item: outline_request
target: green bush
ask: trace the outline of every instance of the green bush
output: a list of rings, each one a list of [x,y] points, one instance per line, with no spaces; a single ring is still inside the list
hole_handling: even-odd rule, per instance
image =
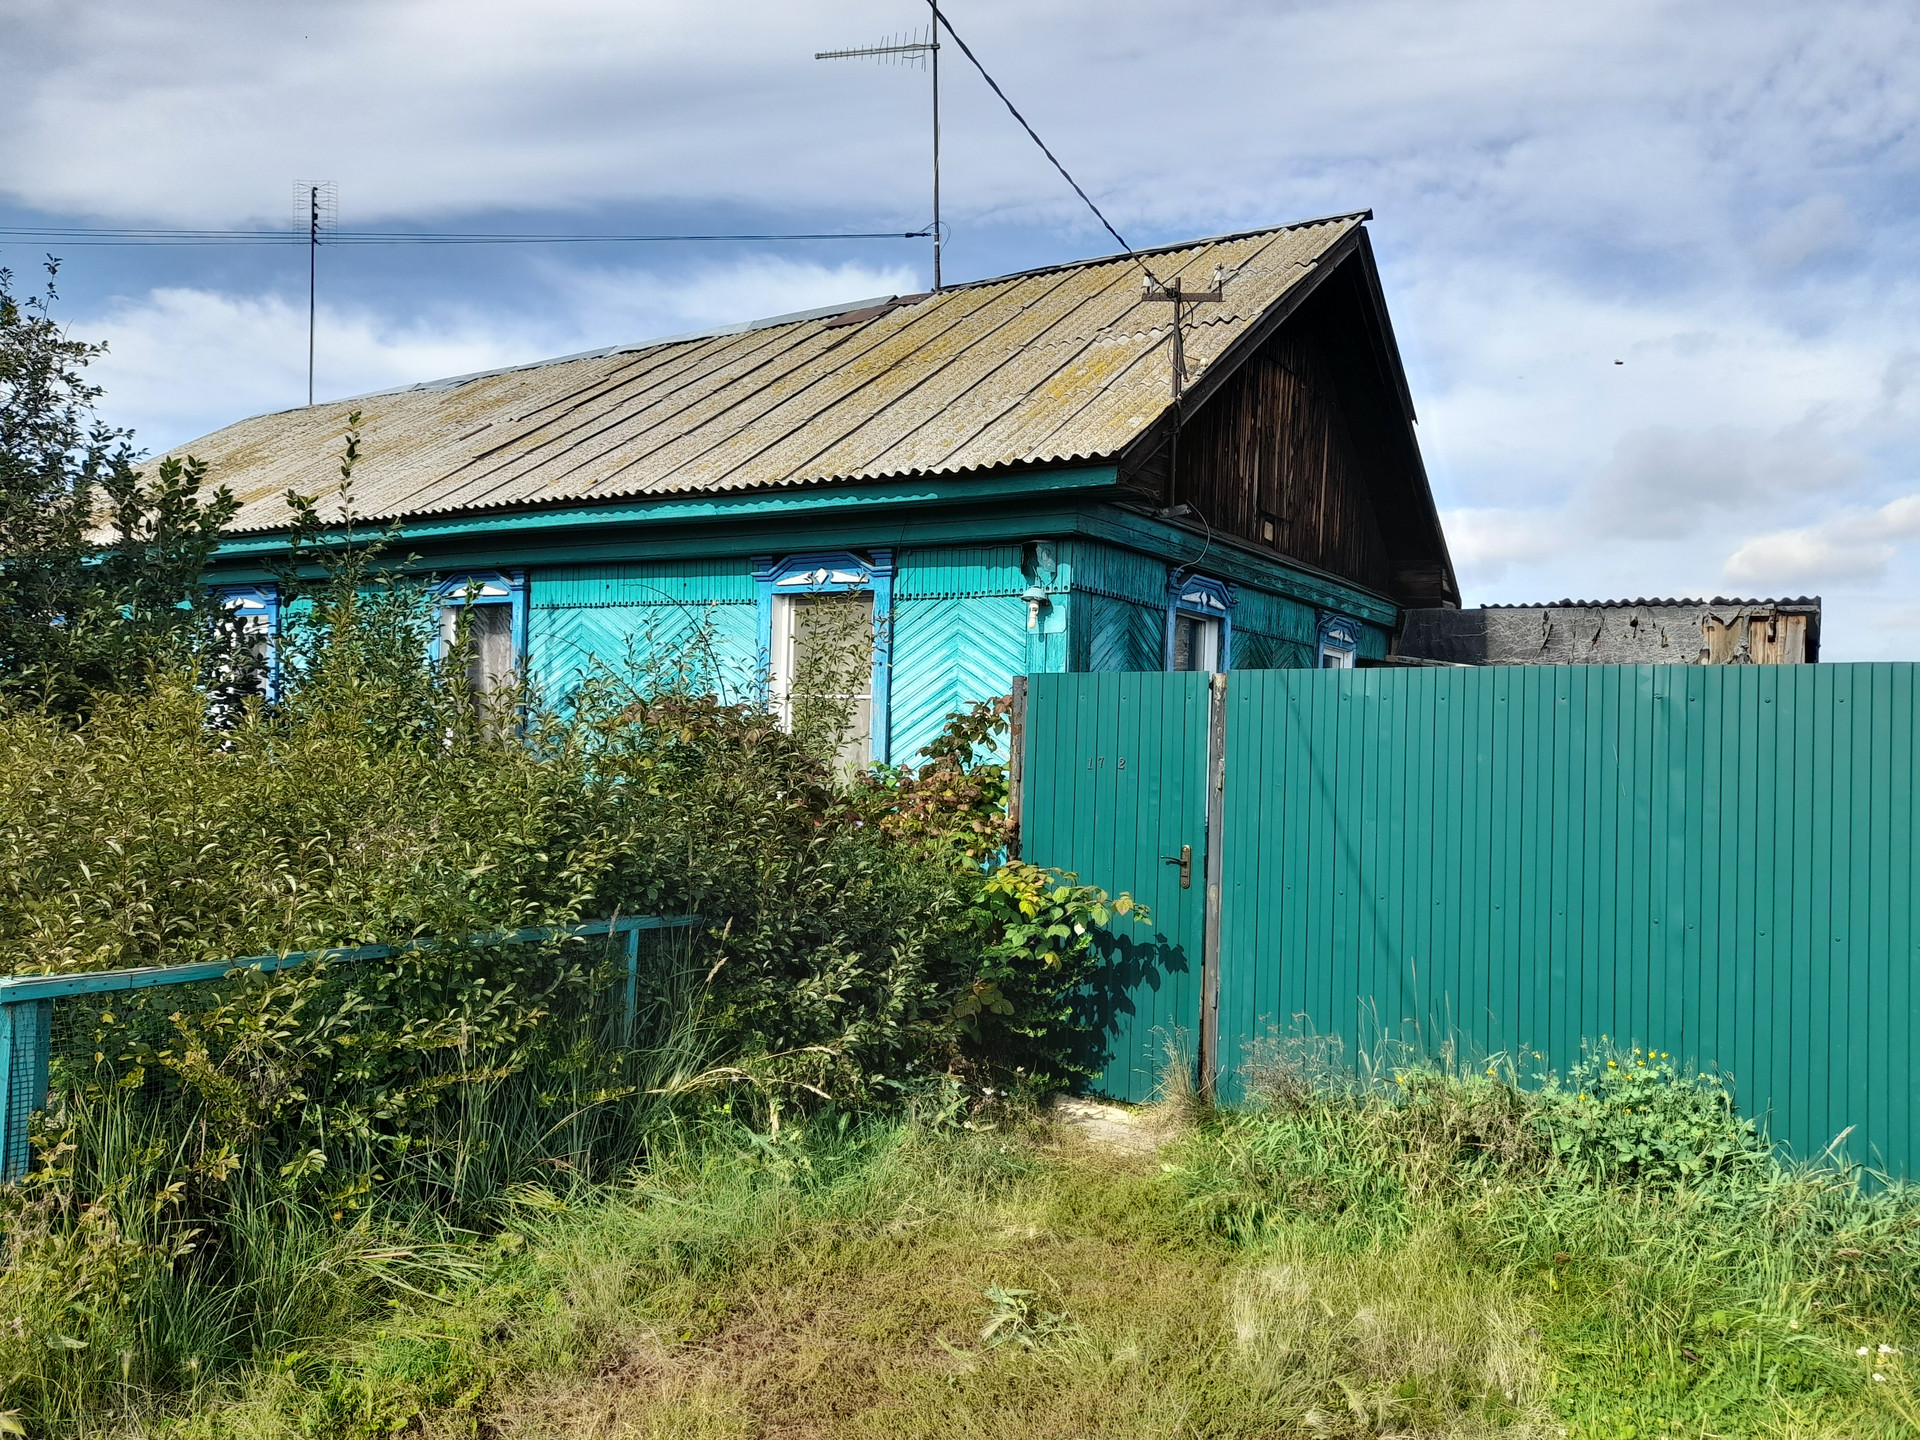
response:
[[[35,1170],[5,1201],[8,1252],[0,1280],[0,1402],[47,1426],[72,1423],[140,1394],[191,1391],[249,1356],[278,1355],[379,1303],[456,1275],[473,1240],[530,1197],[564,1197],[675,1153],[710,1129],[771,1135],[806,1111],[897,1106],[955,1116],[983,1093],[1072,1083],[1085,1033],[1070,1004],[1093,962],[1091,927],[1128,914],[1130,901],[1002,857],[1005,702],[958,716],[920,768],[867,781],[846,773],[843,667],[871,650],[869,638],[825,639],[784,724],[762,703],[729,703],[697,655],[690,663],[598,668],[562,697],[525,683],[477,694],[467,674],[464,630],[441,662],[429,662],[438,616],[418,567],[356,532],[351,483],[360,441],[350,427],[334,495],[292,498],[300,523],[277,567],[283,600],[271,697],[250,638],[203,603],[174,615],[170,596],[224,513],[198,500],[198,469],[165,470],[158,491],[127,491],[125,466],[101,481],[128,526],[119,552],[85,557],[107,579],[131,565],[141,603],[111,613],[167,615],[99,675],[67,654],[58,687],[0,686],[0,964],[9,973],[68,974],[358,945],[391,945],[394,954],[60,1002],[51,1103],[35,1124]],[[476,936],[646,913],[702,916],[700,932],[649,953],[631,1027],[616,1014],[623,962],[603,942],[471,943]],[[75,407],[92,398],[56,354]]]
[[[1911,1401],[1896,1362],[1920,1332],[1920,1195],[1857,1170],[1778,1161],[1754,1125],[1739,1118],[1725,1082],[1687,1073],[1660,1055],[1598,1046],[1564,1079],[1523,1087],[1503,1061],[1467,1067],[1393,1050],[1352,1063],[1326,1037],[1288,1037],[1265,1045],[1250,1072],[1250,1107],[1216,1114],[1178,1154],[1176,1170],[1191,1206],[1219,1234],[1246,1248],[1307,1246],[1388,1263],[1396,1293],[1425,1236],[1440,1235],[1497,1308],[1518,1314],[1554,1359],[1547,1401],[1571,1435],[1596,1440],[1647,1434],[1906,1434],[1894,1412]],[[1900,1382],[1871,1380],[1874,1365]]]
[[[1762,1165],[1771,1154],[1754,1121],[1739,1115],[1732,1093],[1719,1075],[1684,1071],[1666,1054],[1602,1045],[1588,1048],[1563,1078],[1547,1084],[1538,1098],[1538,1122],[1550,1138],[1555,1155],[1578,1174],[1661,1187],[1698,1183]]]

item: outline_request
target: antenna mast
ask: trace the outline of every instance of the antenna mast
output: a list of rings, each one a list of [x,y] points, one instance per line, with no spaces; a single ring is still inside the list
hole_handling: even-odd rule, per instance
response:
[[[315,344],[317,309],[317,252],[323,233],[330,236],[337,227],[337,188],[333,182],[296,182],[294,189],[295,228],[306,232],[309,252],[309,332],[307,405],[311,408],[314,402]]]
[[[874,58],[884,63],[911,64],[917,62],[931,70],[932,112],[933,290],[942,290],[942,243],[940,176],[940,131],[939,28],[942,22],[937,0],[929,0],[933,21],[924,34],[896,37],[875,45],[816,52],[815,60]]]

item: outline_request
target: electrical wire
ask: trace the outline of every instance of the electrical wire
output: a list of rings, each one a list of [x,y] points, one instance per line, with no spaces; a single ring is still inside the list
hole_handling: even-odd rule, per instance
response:
[[[921,239],[931,234],[928,229],[905,232],[859,232],[663,234],[558,234],[441,232],[322,231],[317,239],[304,230],[218,230],[0,226],[0,240],[57,242],[62,245],[161,246],[279,245],[290,246],[446,245],[731,242]]]
[[[936,8],[935,14],[939,22],[1011,114],[1105,229],[1156,285],[1161,283],[1137,253],[1136,248],[1129,244],[1082,187],[1072,176],[1014,104],[953,26],[947,15]]]

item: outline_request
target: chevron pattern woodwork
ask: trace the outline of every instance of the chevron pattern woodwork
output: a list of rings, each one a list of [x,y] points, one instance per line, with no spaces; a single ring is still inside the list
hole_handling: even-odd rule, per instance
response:
[[[724,699],[737,700],[749,694],[757,672],[756,611],[751,604],[730,603],[707,605],[604,605],[581,607],[535,605],[530,613],[529,646],[533,671],[551,695],[565,695],[596,661],[617,673],[664,682],[684,679],[698,688],[716,690]]]
[[[1314,648],[1311,643],[1249,632],[1236,628],[1233,635],[1232,666],[1236,670],[1312,668],[1314,663]]]
[[[1127,672],[1162,670],[1164,655],[1165,609],[1145,606],[1098,595],[1076,596],[1076,603],[1084,612],[1089,633],[1087,667],[1092,672]]]
[[[1027,670],[1027,606],[1016,597],[985,597],[896,601],[893,626],[892,753],[894,763],[916,763],[919,750],[936,737],[948,715],[974,701],[1008,693],[1012,678]]]

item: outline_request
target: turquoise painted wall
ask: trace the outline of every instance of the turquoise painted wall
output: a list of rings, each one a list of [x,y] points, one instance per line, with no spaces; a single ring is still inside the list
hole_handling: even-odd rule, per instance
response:
[[[530,575],[528,650],[531,671],[552,696],[565,695],[597,661],[619,673],[644,672],[656,676],[683,675],[699,687],[711,687],[727,699],[746,698],[758,674],[756,592],[747,559],[671,561],[535,569]]]
[[[910,550],[897,554],[892,643],[892,760],[912,764],[945,723],[946,717],[973,702],[1008,693],[1015,675],[1065,668],[1067,596],[1044,608],[1034,629],[1028,629],[1029,609],[1021,594],[1034,580],[1034,557],[1021,544]]]
[[[911,765],[952,713],[975,701],[1007,693],[1014,676],[1033,673],[1158,671],[1162,665],[1168,566],[1201,557],[1178,554],[1165,559],[1099,540],[1070,540],[900,548],[896,553],[891,644],[891,760]],[[670,559],[530,568],[527,653],[532,671],[551,697],[562,698],[597,664],[640,680],[679,679],[737,701],[757,694],[761,665],[757,589],[748,555],[691,560]],[[1234,670],[1312,666],[1321,609],[1244,583],[1238,586],[1231,663]],[[1384,654],[1386,630],[1364,626],[1363,654]],[[1022,594],[1036,584],[1049,597],[1035,618]]]
[[[1167,562],[1119,547],[1077,540],[1067,548],[1071,563],[1075,605],[1066,670],[1076,673],[1160,671],[1164,660],[1166,595],[1169,572]]]
[[[757,594],[748,557],[699,561],[662,561],[535,569],[530,577],[529,654],[532,670],[551,695],[565,695],[597,662],[625,675],[685,676],[696,685],[714,685],[729,700],[753,694],[758,676]],[[892,759],[909,764],[938,733],[948,716],[974,701],[1008,693],[1014,675],[1065,668],[1070,595],[1061,592],[1030,631],[1023,592],[1030,583],[1025,546],[1003,545],[912,550],[897,554],[893,619]],[[1055,585],[1064,583],[1064,567],[1055,566]]]
[[[1319,612],[1309,604],[1241,587],[1234,615],[1232,669],[1239,670],[1311,668],[1316,664]]]
[[[1160,559],[1116,546],[1080,541],[1069,547],[1073,562],[1074,622],[1066,670],[1073,672],[1160,671],[1164,660],[1167,585],[1174,565],[1197,565],[1198,574],[1209,574],[1203,553],[1182,553]],[[1233,616],[1230,668],[1237,670],[1313,668],[1316,661],[1319,623],[1327,611],[1311,604],[1242,583],[1236,586],[1237,601]],[[1360,653],[1365,659],[1385,656],[1390,634],[1384,626],[1362,623]]]

